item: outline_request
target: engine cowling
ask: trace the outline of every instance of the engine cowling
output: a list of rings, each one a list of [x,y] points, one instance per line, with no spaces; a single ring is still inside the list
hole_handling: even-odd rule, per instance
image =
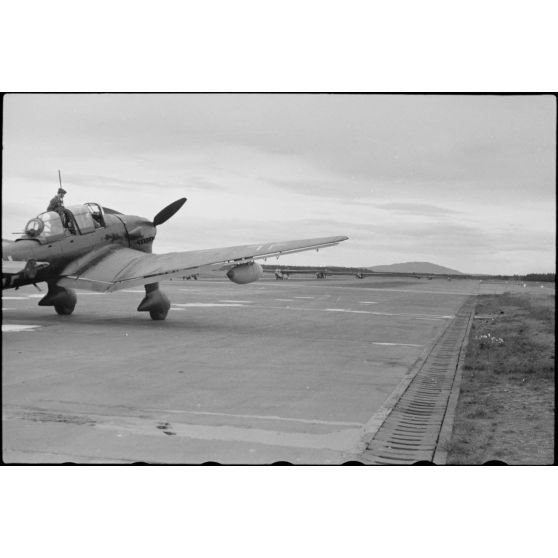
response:
[[[261,265],[256,262],[251,262],[238,265],[229,270],[226,275],[232,282],[239,284],[247,284],[256,281],[263,276],[263,269]]]

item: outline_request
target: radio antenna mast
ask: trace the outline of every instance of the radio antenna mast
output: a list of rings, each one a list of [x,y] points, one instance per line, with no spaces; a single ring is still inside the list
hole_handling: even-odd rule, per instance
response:
[[[59,183],[61,189],[62,188],[61,175],[60,170],[58,170],[59,179]]]

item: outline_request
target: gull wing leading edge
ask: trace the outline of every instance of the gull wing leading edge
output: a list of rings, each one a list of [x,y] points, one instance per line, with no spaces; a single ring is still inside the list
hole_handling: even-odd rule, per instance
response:
[[[257,276],[258,267],[254,267],[255,260],[270,257],[334,246],[348,238],[344,236],[334,236],[272,243],[236,246],[213,249],[162,254],[146,254],[130,248],[116,247],[103,254],[95,253],[80,262],[72,262],[62,272],[58,285],[65,287],[85,288],[100,292],[109,292],[153,282],[160,279],[183,275],[186,272],[220,264],[228,265],[228,276],[232,279],[245,269],[246,279]]]

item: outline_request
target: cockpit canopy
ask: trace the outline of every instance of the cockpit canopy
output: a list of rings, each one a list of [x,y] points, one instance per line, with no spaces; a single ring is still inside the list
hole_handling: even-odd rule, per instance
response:
[[[97,203],[87,203],[85,204],[66,207],[63,215],[55,211],[47,211],[30,220],[25,226],[24,235],[17,240],[32,239],[39,241],[42,244],[55,241],[71,235],[83,235],[91,233],[100,228],[105,227],[105,221],[102,208]]]

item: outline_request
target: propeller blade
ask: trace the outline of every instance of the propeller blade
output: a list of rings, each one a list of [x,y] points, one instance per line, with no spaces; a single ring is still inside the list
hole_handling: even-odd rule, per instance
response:
[[[164,208],[154,217],[153,221],[153,225],[157,226],[165,222],[169,219],[183,206],[186,201],[186,198],[182,198],[177,200]]]

